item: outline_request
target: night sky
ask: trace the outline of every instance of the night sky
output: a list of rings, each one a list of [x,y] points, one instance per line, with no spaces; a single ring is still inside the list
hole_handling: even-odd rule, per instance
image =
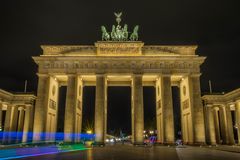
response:
[[[240,87],[239,51],[240,37],[240,10],[236,0],[151,0],[144,1],[134,0],[98,0],[94,1],[90,0],[86,1],[74,0],[8,0],[1,2],[0,9],[1,24],[0,45],[1,46],[0,55],[1,60],[0,67],[0,88],[10,91],[23,91],[24,87],[24,81],[28,79],[28,91],[36,92],[37,84],[37,79],[36,75],[37,67],[30,56],[39,56],[42,52],[40,46],[42,44],[92,44],[101,38],[100,26],[105,25],[109,29],[115,22],[114,11],[123,11],[122,22],[128,24],[131,29],[136,24],[140,25],[139,35],[141,40],[146,44],[195,44],[200,45],[196,53],[202,56],[208,56],[201,68],[202,73],[201,82],[201,86],[202,92],[208,92],[208,80],[212,81],[213,92],[226,92]],[[128,93],[127,89],[114,89],[118,91],[124,90],[122,95]],[[112,99],[117,99],[120,95],[114,94]],[[129,104],[128,98],[124,98],[128,104],[121,104],[125,106]],[[89,94],[92,95],[93,89],[89,89]],[[151,93],[153,91],[145,91]],[[147,96],[153,94],[146,94]]]

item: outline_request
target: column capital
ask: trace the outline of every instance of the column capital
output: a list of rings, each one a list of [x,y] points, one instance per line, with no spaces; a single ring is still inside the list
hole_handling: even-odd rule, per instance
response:
[[[209,107],[213,107],[213,104],[207,104],[204,106]]]
[[[164,73],[166,74],[160,74],[160,77],[171,77],[173,75],[169,73]]]
[[[219,106],[219,108],[225,108],[227,106],[225,104],[221,104],[217,106]]]
[[[79,75],[75,74],[67,74],[67,77],[77,77]]]
[[[100,76],[104,77],[107,75],[104,73],[97,73],[95,74],[97,78],[97,76],[100,77],[102,77]]]
[[[235,108],[235,103],[231,102],[232,103],[227,103],[226,106],[227,109],[234,110]]]
[[[200,77],[202,73],[193,73],[188,76],[190,77]]]
[[[24,107],[23,106],[19,106],[18,109],[19,110],[24,110]]]
[[[29,107],[33,107],[33,104],[27,104],[26,103],[25,108]]]
[[[14,107],[18,105],[11,103],[10,103],[4,103],[8,106],[6,107]]]
[[[226,103],[227,106],[234,105],[235,103],[231,101],[231,102]]]
[[[40,77],[46,78],[50,76],[48,74],[38,73],[37,72],[37,76]]]
[[[140,73],[139,73],[134,73],[133,72],[132,77],[140,77],[144,75]]]
[[[133,71],[132,74],[135,75],[143,75],[143,72],[141,71]]]
[[[215,110],[219,110],[219,107],[218,106],[214,106],[213,109]]]

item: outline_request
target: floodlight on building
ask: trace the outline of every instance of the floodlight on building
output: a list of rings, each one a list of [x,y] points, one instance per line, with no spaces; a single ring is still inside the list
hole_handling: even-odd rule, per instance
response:
[[[87,130],[86,133],[88,134],[92,134],[92,130]]]

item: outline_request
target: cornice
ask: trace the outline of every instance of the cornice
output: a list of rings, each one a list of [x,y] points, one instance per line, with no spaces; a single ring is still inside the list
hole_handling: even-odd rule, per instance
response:
[[[240,98],[240,88],[238,89],[236,89],[232,91],[222,95],[206,95],[202,96],[202,99],[207,102],[216,103],[220,103],[218,102],[225,103],[232,103],[239,100]]]
[[[139,49],[139,53],[136,55],[163,55],[167,54],[167,55],[171,54],[184,55],[195,55],[195,52],[198,46],[196,45],[144,45],[144,43],[139,41],[140,42],[131,42],[133,41],[125,42],[107,42],[99,41],[95,43],[95,47],[94,45],[41,45],[41,47],[43,51],[43,55],[47,56],[56,55],[76,55],[80,56],[91,55],[97,55],[98,50],[102,47],[109,48],[108,52],[113,50],[111,49],[115,47],[122,48],[129,48],[131,52],[132,46],[134,49],[134,47]],[[114,52],[115,55],[118,56],[118,54]],[[129,54],[130,57],[133,54]]]
[[[2,102],[3,103],[18,104],[27,104],[31,103],[31,105],[36,98],[36,96],[32,94],[26,93],[19,93],[15,94],[5,91],[1,89],[0,90],[0,98]]]

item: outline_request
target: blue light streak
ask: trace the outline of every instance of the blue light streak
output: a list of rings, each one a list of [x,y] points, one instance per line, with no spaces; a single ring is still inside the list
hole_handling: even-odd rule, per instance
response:
[[[60,132],[56,133],[38,133],[37,137],[38,136],[42,136],[42,140],[40,141],[36,142],[32,142],[33,136],[37,134],[30,132],[26,133],[22,132],[0,132],[0,144],[4,144],[1,146],[3,146],[0,151],[0,159],[7,159],[20,158],[50,154],[55,154],[65,152],[69,152],[82,150],[91,149],[84,146],[84,142],[87,141],[93,141],[95,137],[95,134],[70,134],[70,135],[74,140],[74,137],[80,137],[80,143],[65,144],[64,141],[64,133]],[[55,137],[55,140],[51,141],[49,141],[43,140],[46,136]],[[26,141],[27,142],[23,143],[22,144],[22,139],[25,135]]]

